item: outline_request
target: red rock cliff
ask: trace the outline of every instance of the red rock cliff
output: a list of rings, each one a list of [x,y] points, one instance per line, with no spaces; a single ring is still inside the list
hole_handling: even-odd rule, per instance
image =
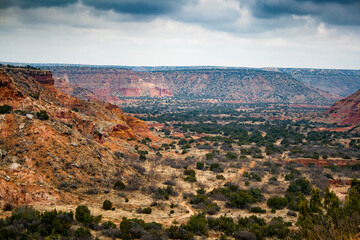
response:
[[[328,120],[331,122],[343,125],[348,125],[359,126],[360,124],[360,90],[358,90],[358,91],[351,95],[335,103],[327,112],[328,116]]]

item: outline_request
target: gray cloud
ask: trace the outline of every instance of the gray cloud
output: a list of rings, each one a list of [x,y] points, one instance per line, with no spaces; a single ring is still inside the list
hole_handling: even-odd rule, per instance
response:
[[[180,8],[188,2],[190,2],[193,0],[177,0],[175,1],[163,0],[100,0],[0,0],[0,8],[4,9],[5,8],[13,7],[26,8],[49,7],[62,7],[73,4],[77,3],[81,3],[84,5],[90,6],[100,10],[112,10],[119,13],[133,14],[156,15],[168,14],[175,11]]]
[[[89,6],[102,10],[113,10],[120,13],[132,14],[139,15],[137,14],[152,15],[157,15],[170,14],[175,11],[176,11],[188,2],[188,0],[178,0],[174,1],[164,0],[120,0],[116,1],[110,0],[100,0],[102,1],[94,0],[83,0],[82,3]]]
[[[218,10],[218,12],[214,11],[207,12],[207,9],[192,11],[191,8],[195,8],[202,3],[198,0],[178,0],[174,1],[168,0],[0,0],[0,9],[12,7],[26,8],[49,7],[64,7],[72,4],[79,3],[103,11],[107,11],[111,10],[118,13],[130,15],[134,15],[136,22],[136,15],[142,21],[141,15],[149,17],[165,16],[171,18],[184,22],[191,22],[206,26],[210,25],[218,25],[227,29],[233,29],[230,27],[225,27],[231,25],[240,17],[238,13],[229,9],[226,11]],[[353,25],[355,26],[360,24],[360,0],[234,0],[243,7],[247,7],[253,17],[260,19],[274,19],[286,16],[298,15],[301,16],[308,16],[328,24],[337,25]],[[208,1],[205,5],[214,6],[216,1]]]
[[[76,0],[1,0],[0,3],[0,9],[2,9],[12,7],[28,8],[47,7],[60,7],[76,3],[78,1]]]
[[[308,15],[314,18],[329,24],[338,25],[360,25],[360,2],[357,0],[256,0],[252,6],[252,9],[255,17],[260,18],[278,18],[279,16],[294,15],[298,15],[303,16]]]

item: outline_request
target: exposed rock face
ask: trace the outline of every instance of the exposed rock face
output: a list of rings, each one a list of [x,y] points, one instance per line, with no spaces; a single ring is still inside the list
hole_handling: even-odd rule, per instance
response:
[[[52,72],[48,71],[39,70],[35,69],[27,69],[19,68],[16,70],[23,72],[24,74],[33,78],[38,82],[45,86],[53,86],[54,84],[54,80],[52,76]]]
[[[63,79],[59,78],[55,80],[55,82],[54,87],[62,92],[71,96],[75,96],[78,98],[85,100],[94,100],[99,98],[92,92],[86,89],[82,88],[75,84],[70,83],[68,80],[69,79]]]
[[[272,69],[287,73],[288,73],[295,78],[305,84],[314,88],[317,88],[330,93],[343,97],[345,97],[351,94],[360,89],[360,70],[351,70],[329,69],[295,69],[289,68],[285,69],[281,68],[279,69]]]
[[[67,79],[70,84],[75,84],[80,87],[88,90],[92,92],[101,99],[114,103],[120,102],[119,101],[118,97],[138,97],[145,96],[158,97],[173,96],[172,90],[167,88],[166,84],[162,84],[149,82],[141,78],[133,71],[124,69],[102,68],[80,67],[67,67],[59,68],[53,68],[56,79]],[[78,96],[76,92],[68,92],[74,96]],[[60,87],[59,90],[63,90]]]
[[[89,90],[102,99],[106,99],[120,97],[140,97],[144,96],[155,97],[170,97],[174,96],[182,98],[208,98],[222,100],[237,100],[241,102],[266,102],[289,103],[324,104],[332,104],[339,97],[317,89],[313,89],[296,80],[288,74],[280,72],[251,69],[205,69],[183,70],[176,70],[136,72],[131,70],[125,69],[94,67],[73,67],[50,67],[56,77],[68,79],[70,83],[75,84],[81,87]]]
[[[43,201],[51,202],[70,200],[70,194],[65,194],[63,190],[74,192],[84,192],[90,189],[95,189],[99,186],[109,186],[121,177],[125,181],[130,175],[137,176],[137,172],[116,155],[115,151],[133,151],[132,147],[128,145],[126,139],[130,138],[137,139],[144,137],[155,139],[144,122],[136,118],[125,115],[120,108],[114,105],[97,100],[88,102],[69,96],[54,89],[51,74],[39,74],[21,69],[2,67],[0,71],[0,105],[10,105],[13,109],[13,113],[0,115],[0,205],[4,202],[19,204]],[[49,120],[41,120],[35,115],[40,111],[46,111],[49,116]]]
[[[360,90],[358,90],[358,91],[351,95],[335,103],[327,112],[327,120],[331,122],[343,125],[351,125],[355,127],[360,126]]]
[[[331,102],[317,91],[307,87],[293,78],[289,75],[281,73],[249,69],[237,69],[231,70],[217,69],[211,70],[176,71],[148,72],[140,73],[143,79],[152,79],[149,81],[156,82],[167,83],[173,91],[174,95],[185,98],[212,98],[222,100],[238,100],[242,102],[263,102],[298,103],[325,104]]]

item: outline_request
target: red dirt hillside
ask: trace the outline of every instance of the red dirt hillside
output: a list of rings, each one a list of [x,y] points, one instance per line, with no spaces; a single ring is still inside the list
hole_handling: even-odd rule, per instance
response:
[[[0,106],[8,105],[12,107],[10,113],[0,114],[0,205],[8,202],[14,204],[27,204],[33,202],[52,202],[76,200],[76,194],[81,193],[104,186],[108,187],[113,185],[116,180],[128,181],[129,177],[139,176],[136,170],[124,163],[122,155],[117,152],[134,154],[134,148],[125,140],[130,138],[135,139],[140,139],[144,137],[155,139],[145,122],[133,117],[125,115],[120,108],[114,105],[97,100],[88,102],[70,96],[55,90],[51,72],[33,69],[0,67]]]
[[[351,95],[335,103],[327,112],[327,117],[330,122],[335,123],[342,125],[350,125],[354,127],[356,127],[360,126],[360,90],[358,90],[358,91]]]

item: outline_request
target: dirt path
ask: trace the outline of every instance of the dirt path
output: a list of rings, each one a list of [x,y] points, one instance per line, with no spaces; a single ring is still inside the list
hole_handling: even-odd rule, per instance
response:
[[[174,221],[178,221],[177,222],[183,219],[190,217],[195,214],[194,210],[192,209],[190,204],[189,204],[185,201],[181,202],[180,205],[184,206],[187,210],[188,212],[180,217],[172,218],[164,224],[167,225],[171,225]],[[224,180],[222,183],[217,186],[212,187],[205,192],[208,193],[212,191],[216,188],[224,186],[225,184],[238,177],[242,175],[245,170],[255,167],[256,162],[254,161],[253,160],[248,168],[244,168],[244,167],[238,170],[238,173],[233,176],[229,178]]]
[[[181,205],[185,206],[187,208],[188,212],[188,213],[182,216],[178,217],[174,220],[179,221],[182,219],[192,216],[194,213],[193,209],[185,202],[187,201],[183,201],[182,203],[181,201]]]

